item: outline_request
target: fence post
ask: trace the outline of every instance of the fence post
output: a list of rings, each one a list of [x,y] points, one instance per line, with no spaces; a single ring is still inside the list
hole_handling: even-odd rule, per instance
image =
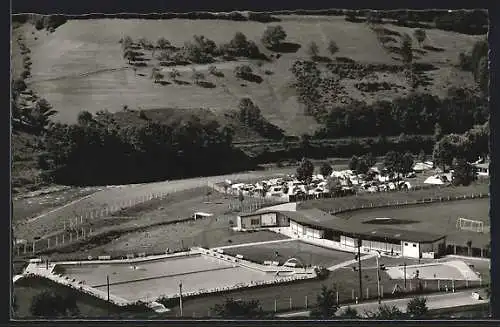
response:
[[[383,284],[381,284],[380,287],[381,288],[380,293],[381,298],[385,297],[384,296],[384,291]]]
[[[367,286],[366,293],[366,299],[369,299],[369,289]]]
[[[305,299],[305,309],[309,308],[308,307],[308,298],[306,294]]]
[[[27,240],[25,244],[24,242],[24,254],[28,253],[27,252]]]
[[[339,303],[339,293],[340,292],[336,291],[336,300],[337,306]]]
[[[70,237],[70,242],[72,242],[72,232],[69,233]]]
[[[289,307],[291,311],[292,308],[292,297],[290,297],[289,300]]]
[[[424,289],[427,289],[427,280],[425,280],[424,283]]]
[[[352,300],[355,300],[354,289],[352,289]]]
[[[62,237],[62,244],[64,244],[65,240],[65,232],[63,232]]]
[[[438,278],[437,283],[438,291],[440,291],[440,281]]]
[[[33,240],[32,251],[33,254],[35,254],[35,246],[36,240]]]
[[[276,314],[277,310],[277,300],[275,297],[274,302],[274,311]]]
[[[51,237],[47,238],[47,248],[50,249],[50,238]]]
[[[452,292],[455,293],[455,283],[453,278],[452,281]]]

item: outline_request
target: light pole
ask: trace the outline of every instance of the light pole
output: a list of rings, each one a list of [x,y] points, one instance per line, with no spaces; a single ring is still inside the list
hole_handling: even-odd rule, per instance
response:
[[[360,251],[361,245],[361,240],[359,237],[357,241],[358,243],[358,254],[357,252],[359,278],[359,298],[361,301],[362,297],[362,280],[361,261],[361,255]]]
[[[180,282],[179,285],[179,298],[180,314],[182,318],[183,316],[183,312],[182,295],[182,282]]]
[[[407,283],[406,268],[406,262],[404,262],[404,288],[406,291]]]
[[[380,270],[379,259],[381,256],[380,251],[377,250],[376,253],[377,254],[376,256],[377,274],[377,289],[378,299],[378,303],[381,304],[381,300],[380,283]]]

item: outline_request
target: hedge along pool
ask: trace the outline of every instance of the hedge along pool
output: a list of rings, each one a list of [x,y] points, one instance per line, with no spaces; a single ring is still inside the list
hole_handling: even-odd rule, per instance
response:
[[[272,281],[278,277],[273,273],[268,273],[243,267],[223,260],[199,254],[172,258],[167,258],[138,262],[78,264],[57,264],[63,268],[63,274],[71,279],[75,279],[102,291],[107,292],[107,279],[109,275],[110,293],[114,295],[130,301],[150,301],[155,300],[162,296],[171,297],[179,294],[179,283],[182,283],[183,294],[207,290],[220,289],[243,283]]]

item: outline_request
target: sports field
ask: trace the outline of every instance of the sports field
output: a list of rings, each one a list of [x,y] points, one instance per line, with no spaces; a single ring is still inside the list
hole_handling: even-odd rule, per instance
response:
[[[268,274],[258,271],[249,269],[217,259],[200,255],[185,257],[171,258],[135,263],[97,264],[63,266],[65,275],[74,278],[103,291],[107,291],[106,276],[110,278],[110,293],[114,295],[131,301],[144,300],[148,301],[157,299],[162,296],[172,297],[179,292],[179,283],[183,283],[183,292],[187,293],[200,291],[206,289],[211,289],[229,287],[237,284],[272,280],[276,278],[274,274]]]
[[[455,244],[460,246],[464,246],[468,240],[472,240],[472,247],[486,246],[490,241],[490,236],[489,232],[481,233],[468,231],[458,230],[456,226],[457,218],[461,217],[476,220],[483,221],[485,225],[489,225],[489,211],[490,201],[487,197],[482,199],[463,200],[420,205],[414,205],[397,208],[385,208],[369,210],[362,210],[337,214],[339,216],[348,220],[364,229],[368,229],[378,227],[387,227],[392,229],[396,229],[420,231],[426,231],[435,234],[447,235],[447,244]],[[363,221],[373,218],[383,218],[392,218],[402,220],[415,221],[417,223],[388,225],[380,225],[362,224]]]
[[[295,240],[293,241],[280,242],[264,244],[241,246],[224,249],[225,253],[233,255],[239,254],[251,261],[262,263],[265,261],[277,261],[281,264],[292,258],[298,259],[298,261],[304,265],[329,267],[340,263],[354,259],[354,254],[325,248],[300,241]]]

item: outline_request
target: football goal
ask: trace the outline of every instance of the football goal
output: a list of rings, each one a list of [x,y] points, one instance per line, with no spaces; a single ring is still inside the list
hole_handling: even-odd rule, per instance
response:
[[[484,224],[482,221],[467,219],[461,217],[457,219],[457,221],[456,225],[459,230],[463,230],[476,232],[480,232],[480,233],[484,232]]]

